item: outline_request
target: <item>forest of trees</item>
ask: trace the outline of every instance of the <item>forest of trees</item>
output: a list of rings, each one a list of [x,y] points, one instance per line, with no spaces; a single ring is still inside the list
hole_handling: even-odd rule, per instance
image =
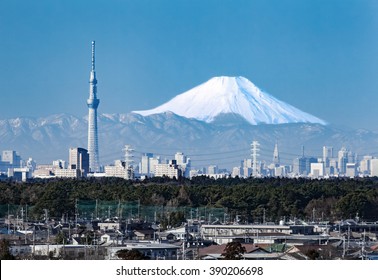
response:
[[[358,214],[360,218],[366,221],[378,221],[378,178],[369,178],[347,179],[340,178],[321,180],[278,178],[231,178],[215,180],[207,177],[196,177],[191,180],[187,179],[175,180],[164,178],[153,178],[142,181],[130,181],[118,178],[92,178],[76,180],[70,179],[36,180],[24,183],[5,181],[0,181],[0,203],[3,207],[10,204],[15,205],[26,205],[31,206],[29,216],[37,218],[44,209],[48,209],[50,217],[61,217],[64,212],[74,216],[75,210],[75,200],[81,200],[134,201],[138,200],[141,205],[188,207],[212,207],[225,208],[228,214],[239,213],[245,222],[260,222],[263,211],[270,220],[276,222],[283,217],[311,218],[314,208],[325,219],[332,221],[353,218]]]

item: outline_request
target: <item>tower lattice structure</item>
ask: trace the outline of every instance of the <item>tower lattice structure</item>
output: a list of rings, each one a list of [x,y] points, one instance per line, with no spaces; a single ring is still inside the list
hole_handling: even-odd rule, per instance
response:
[[[92,59],[90,76],[89,85],[90,83],[89,92],[89,97],[87,100],[87,105],[89,110],[88,115],[88,146],[89,162],[89,166],[90,172],[100,172],[99,156],[98,139],[97,114],[97,109],[100,101],[97,97],[97,82],[95,68],[95,41],[92,41]]]
[[[133,158],[134,157],[133,154],[134,149],[132,149],[130,145],[125,145],[124,149],[123,150],[125,153],[124,158],[125,156],[125,179],[133,179],[134,177],[134,170],[133,165],[132,165],[134,161]]]

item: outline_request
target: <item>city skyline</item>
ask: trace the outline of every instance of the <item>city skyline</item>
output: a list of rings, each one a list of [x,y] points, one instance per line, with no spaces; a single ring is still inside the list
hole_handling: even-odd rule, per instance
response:
[[[85,104],[71,100],[85,100],[87,93],[86,81],[89,63],[88,42],[96,40],[100,56],[97,61],[100,66],[100,89],[102,97],[101,113],[125,113],[135,110],[146,110],[156,107],[177,95],[215,76],[245,76],[268,93],[304,111],[323,119],[332,124],[377,130],[377,125],[370,120],[377,118],[377,112],[370,109],[377,100],[378,81],[374,78],[378,66],[376,62],[378,41],[373,35],[377,25],[377,4],[373,1],[318,1],[223,1],[217,6],[218,1],[195,1],[174,3],[162,1],[112,2],[105,5],[99,1],[87,6],[87,1],[61,3],[46,1],[31,3],[24,1],[2,2],[1,6],[0,33],[3,42],[0,48],[1,73],[0,78],[0,90],[3,101],[0,106],[0,120],[22,116],[43,117],[57,113],[69,113],[80,117],[86,115]]]
[[[275,144],[272,160],[261,160],[260,155],[260,145],[259,141],[252,141],[251,146],[251,158],[240,159],[239,164],[231,167],[220,167],[217,162],[208,163],[201,166],[197,165],[192,166],[192,159],[182,152],[177,152],[172,156],[163,158],[160,154],[142,153],[141,157],[134,157],[134,149],[127,144],[124,149],[125,153],[124,160],[115,159],[113,163],[101,165],[101,170],[94,172],[90,168],[90,156],[86,149],[78,147],[69,149],[69,163],[67,167],[66,161],[61,159],[52,161],[52,164],[37,164],[31,157],[26,161],[15,151],[4,149],[0,155],[0,178],[8,177],[18,181],[26,181],[32,178],[77,178],[90,176],[103,177],[118,177],[126,179],[144,179],[149,177],[192,178],[198,176],[206,176],[213,179],[233,177],[246,178],[253,177],[262,178],[266,177],[309,178],[316,179],[342,177],[346,178],[369,177],[378,177],[378,157],[371,155],[358,156],[355,152],[344,147],[337,151],[332,146],[323,146],[322,157],[306,155],[303,146],[302,155],[292,158],[291,163],[281,163],[278,143]],[[284,153],[286,158],[288,154]]]

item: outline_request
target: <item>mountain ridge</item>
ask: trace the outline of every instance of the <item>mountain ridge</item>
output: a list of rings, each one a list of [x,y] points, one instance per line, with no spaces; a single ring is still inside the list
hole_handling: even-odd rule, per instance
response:
[[[222,76],[215,77],[187,91],[176,96],[167,102],[151,110],[134,111],[132,112],[146,116],[170,111],[178,115],[188,118],[192,118],[210,123],[219,115],[229,113],[239,115],[248,121],[251,125],[266,124],[299,123],[319,123],[326,126],[327,122],[300,110],[288,104],[261,90],[249,80],[243,77],[233,77]]]
[[[371,153],[367,148],[378,147],[378,133],[364,130],[350,130],[346,131],[332,125],[325,126],[320,124],[298,123],[273,125],[269,124],[253,125],[244,120],[242,122],[234,116],[226,114],[211,123],[185,118],[172,113],[166,113],[147,116],[131,113],[122,114],[99,114],[99,140],[100,160],[102,164],[110,164],[116,159],[123,159],[122,147],[127,144],[131,145],[135,151],[136,160],[143,153],[152,152],[170,160],[176,152],[181,151],[192,159],[194,167],[206,166],[212,164],[216,164],[230,168],[240,165],[240,160],[251,157],[250,144],[253,140],[259,141],[261,150],[259,160],[270,162],[272,158],[274,145],[278,141],[283,162],[292,163],[292,159],[301,155],[301,148],[304,144],[306,155],[321,157],[322,146],[333,146],[336,150],[344,145],[360,155]],[[15,150],[24,158],[32,157],[39,163],[51,163],[54,159],[68,159],[68,151],[70,147],[87,147],[87,121],[86,117],[79,118],[66,114],[34,119],[25,118],[16,121],[0,120],[0,151],[10,149]],[[223,118],[230,119],[234,118],[234,122],[223,122]]]

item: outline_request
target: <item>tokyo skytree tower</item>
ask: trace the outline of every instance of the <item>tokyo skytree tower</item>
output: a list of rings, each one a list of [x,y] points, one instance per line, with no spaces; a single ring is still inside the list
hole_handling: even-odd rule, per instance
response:
[[[89,97],[87,100],[87,105],[89,110],[88,117],[88,146],[89,162],[89,166],[90,172],[100,172],[99,157],[98,140],[97,117],[97,109],[100,101],[97,97],[97,83],[95,69],[95,41],[92,41],[92,60],[90,76],[89,85],[90,83],[89,92]]]

